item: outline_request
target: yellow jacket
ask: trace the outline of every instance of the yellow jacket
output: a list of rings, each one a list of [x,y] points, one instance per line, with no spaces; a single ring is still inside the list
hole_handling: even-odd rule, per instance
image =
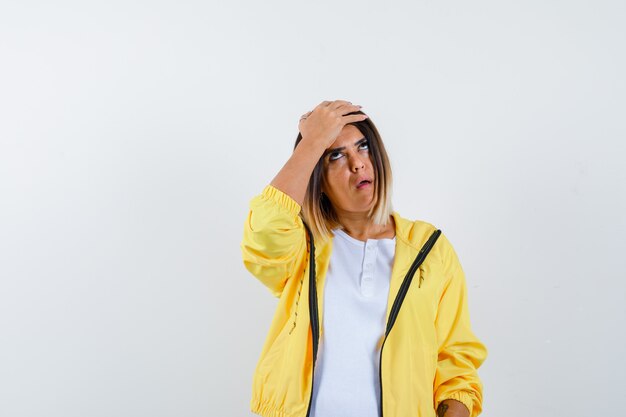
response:
[[[404,220],[395,210],[393,214],[396,226],[396,245],[386,313],[387,329],[380,342],[381,417],[434,417],[439,403],[446,399],[455,399],[465,404],[473,417],[480,413],[482,406],[482,384],[476,371],[488,355],[486,348],[472,332],[469,317],[465,276],[453,247],[444,235],[428,222]],[[313,365],[322,328],[324,283],[332,249],[332,240],[314,243],[314,264],[309,257],[310,248],[306,226],[299,215],[301,207],[295,200],[272,185],[268,185],[250,201],[250,210],[246,219],[241,246],[244,266],[269,289],[279,301],[253,377],[251,411],[265,417],[308,417],[312,391]],[[406,279],[418,254],[426,242],[431,249],[408,283]],[[310,282],[310,270],[316,279]]]

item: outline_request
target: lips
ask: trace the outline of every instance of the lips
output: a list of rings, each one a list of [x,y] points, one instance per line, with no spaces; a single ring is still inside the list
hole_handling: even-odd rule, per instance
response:
[[[357,189],[361,188],[367,184],[371,184],[372,182],[373,181],[369,178],[365,177],[360,177],[356,183],[356,187]]]

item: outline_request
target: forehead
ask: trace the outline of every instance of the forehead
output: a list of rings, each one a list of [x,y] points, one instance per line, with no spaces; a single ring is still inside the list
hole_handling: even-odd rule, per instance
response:
[[[334,148],[353,145],[358,140],[364,137],[364,136],[355,126],[351,125],[345,125],[333,144],[328,147],[330,148]]]

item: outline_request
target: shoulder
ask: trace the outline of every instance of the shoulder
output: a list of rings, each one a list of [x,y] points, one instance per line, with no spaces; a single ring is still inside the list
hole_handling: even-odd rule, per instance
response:
[[[443,231],[432,223],[422,219],[411,219],[403,217],[396,212],[393,213],[396,224],[396,238],[413,247],[419,251],[425,242],[430,238],[433,233],[439,230],[439,235],[431,251],[438,254],[435,256],[444,260],[455,257],[454,249]]]
[[[429,222],[419,219],[412,219],[406,218],[394,211],[392,215],[395,222],[397,239],[401,240],[412,246],[421,246],[438,228]]]

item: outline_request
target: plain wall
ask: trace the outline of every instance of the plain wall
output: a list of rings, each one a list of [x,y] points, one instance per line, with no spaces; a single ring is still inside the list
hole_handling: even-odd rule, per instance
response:
[[[248,416],[252,376],[277,300],[243,268],[239,246],[250,200],[268,184],[291,154],[300,116],[324,100],[345,99],[361,105],[378,126],[390,155],[394,177],[394,208],[404,217],[429,221],[444,231],[456,249],[467,276],[473,330],[489,348],[489,356],[479,372],[484,382],[484,416],[582,417],[613,414],[624,396],[626,295],[625,42],[626,5],[621,1],[491,1],[319,2],[203,2],[199,1],[1,2],[0,15],[0,417]]]

